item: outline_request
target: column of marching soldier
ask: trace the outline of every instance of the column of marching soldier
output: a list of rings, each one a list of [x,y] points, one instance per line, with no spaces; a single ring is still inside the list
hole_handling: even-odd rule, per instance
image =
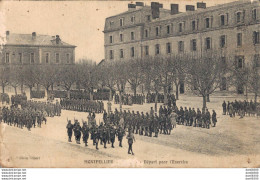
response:
[[[2,122],[6,123],[11,126],[13,125],[22,129],[25,127],[30,131],[32,127],[41,127],[41,126],[44,121],[46,125],[47,120],[46,117],[50,117],[59,116],[61,115],[61,107],[60,105],[57,101],[56,104],[42,102],[30,101],[24,101],[26,100],[21,101],[19,100],[20,104],[17,104],[16,101],[11,102],[14,104],[10,105],[10,107],[6,106],[2,108],[0,108],[0,122]]]
[[[199,108],[195,112],[194,108],[184,108],[184,110],[181,106],[179,110],[177,106],[170,107],[172,106],[165,107],[160,106],[159,115],[156,114],[151,106],[150,114],[147,112],[146,114],[132,111],[132,112],[124,110],[125,111],[118,111],[116,108],[114,112],[109,112],[107,113],[104,109],[103,118],[103,122],[101,122],[99,126],[96,124],[95,115],[90,113],[88,117],[88,123],[83,121],[82,128],[78,120],[74,120],[74,125],[69,119],[67,125],[68,141],[72,143],[71,139],[74,131],[75,140],[77,144],[80,144],[81,135],[86,147],[88,143],[89,136],[97,150],[99,143],[105,147],[103,148],[107,148],[106,144],[110,144],[113,149],[116,137],[117,136],[119,142],[119,146],[122,147],[122,141],[124,136],[127,131],[129,133],[127,137],[129,145],[128,153],[130,154],[134,137],[133,134],[137,134],[146,136],[151,137],[156,137],[160,134],[170,135],[173,128],[176,128],[176,124],[190,126],[206,128],[210,129],[211,123],[214,128],[216,125],[217,119],[215,109],[211,115],[207,108],[201,112]]]
[[[223,115],[229,115],[230,117],[234,117],[237,115],[241,117],[239,118],[242,118],[247,115],[248,116],[256,116],[254,115],[260,116],[260,104],[258,103],[254,103],[251,99],[250,102],[246,100],[242,101],[238,100],[240,101],[235,100],[234,102],[229,102],[229,100],[226,104],[225,100],[222,104],[223,111]]]
[[[102,113],[104,110],[104,105],[103,101],[92,101],[85,99],[74,99],[62,98],[61,97],[60,102],[62,109],[69,110],[77,111],[82,112],[91,112]]]

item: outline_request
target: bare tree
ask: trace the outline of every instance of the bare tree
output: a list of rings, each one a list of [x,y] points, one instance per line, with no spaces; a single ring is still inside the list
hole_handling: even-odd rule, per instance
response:
[[[258,69],[260,65],[259,60],[259,56],[255,55],[254,59],[252,61],[249,65],[248,70],[249,70],[248,72],[249,76],[248,81],[249,83],[248,84],[250,89],[254,94],[254,100],[256,104],[257,102],[257,98],[260,92],[260,76],[259,71]]]
[[[5,93],[5,87],[8,85],[9,81],[10,68],[9,66],[1,65],[0,68],[0,85],[2,88],[2,93]]]
[[[22,75],[21,71],[22,72],[21,68],[23,67],[17,66],[12,66],[10,69],[10,83],[9,83],[14,89],[16,96],[17,94],[17,87],[23,82],[21,81],[22,79],[21,73]]]
[[[127,69],[126,67],[127,82],[130,84],[132,91],[133,89],[134,95],[135,97],[137,93],[137,88],[141,85],[143,78],[142,68],[141,64],[141,60],[139,59],[131,59],[126,62]]]
[[[203,98],[203,108],[206,108],[207,96],[208,96],[214,92],[217,88],[219,88],[221,76],[222,74],[221,62],[221,58],[215,53],[207,53],[209,54],[199,57],[189,57],[188,60],[189,68],[187,72],[187,76],[186,80],[189,84],[190,85],[192,90],[196,95],[204,97]]]
[[[63,65],[62,67],[61,65],[56,73],[58,74],[57,81],[61,83],[60,84],[67,92],[67,98],[70,98],[70,92],[73,85],[76,81],[76,73],[74,73],[78,70],[77,69],[75,65]]]

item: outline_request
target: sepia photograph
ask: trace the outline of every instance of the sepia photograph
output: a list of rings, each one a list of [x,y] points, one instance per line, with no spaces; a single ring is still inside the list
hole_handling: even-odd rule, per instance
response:
[[[162,0],[158,2],[147,1],[0,1],[0,167],[7,168],[260,168],[260,84],[260,0],[206,0],[202,1],[188,0]]]

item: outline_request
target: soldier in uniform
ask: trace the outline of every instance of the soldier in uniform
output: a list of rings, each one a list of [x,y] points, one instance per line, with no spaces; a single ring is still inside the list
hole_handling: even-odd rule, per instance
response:
[[[217,126],[216,125],[217,120],[216,115],[215,109],[214,111],[213,109],[212,117],[213,127]]]
[[[76,119],[76,121],[74,125],[74,133],[75,139],[78,145],[79,143],[80,145],[81,133],[81,128],[79,123]]]
[[[71,139],[73,131],[73,124],[71,124],[71,120],[69,120],[67,126],[66,125],[68,137],[68,142],[72,142]]]
[[[110,135],[111,147],[114,148],[114,146],[116,131],[115,129],[112,125],[110,128]]]
[[[127,137],[126,138],[128,139],[128,143],[129,147],[128,150],[128,154],[131,154],[131,152],[133,156],[134,155],[132,147],[133,146],[133,142],[135,141],[134,133],[133,135],[132,131],[129,131],[129,133]]]
[[[226,102],[224,101],[222,105],[223,111],[223,115],[226,115]]]
[[[123,147],[122,144],[122,140],[124,135],[124,131],[120,126],[117,131],[117,134],[119,143],[119,147]]]
[[[211,120],[211,116],[209,111],[208,110],[207,108],[206,111],[205,115],[206,123],[206,128],[209,129],[210,128]]]
[[[88,146],[89,130],[90,131],[88,126],[86,122],[83,122],[83,125],[81,130],[83,135],[83,141],[85,144],[85,146]]]

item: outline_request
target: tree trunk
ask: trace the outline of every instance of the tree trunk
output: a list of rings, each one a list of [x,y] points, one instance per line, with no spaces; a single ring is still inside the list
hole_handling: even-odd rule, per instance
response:
[[[14,89],[15,91],[15,95],[17,95],[17,87],[15,85]]]
[[[207,104],[206,98],[207,98],[204,94],[203,96],[203,109],[206,109],[206,102]]]
[[[207,102],[210,102],[210,98],[208,93],[207,95],[207,100],[206,98]]]
[[[38,83],[37,84],[37,92],[41,91],[40,90],[40,87]]]
[[[67,98],[70,99],[70,90],[67,90]]]
[[[119,93],[119,100],[120,108],[120,112],[122,109],[122,95],[120,90]]]
[[[5,87],[6,86],[2,85],[2,93],[5,93]]]
[[[179,100],[179,86],[176,82],[175,87],[176,85],[176,100]]]
[[[53,92],[54,87],[53,83],[52,85],[51,83],[51,89]]]
[[[254,100],[255,98],[254,102],[255,100],[255,104],[257,104],[257,96],[258,96],[256,92],[255,95]]]
[[[158,95],[158,91],[156,91],[155,102],[155,111],[157,114],[157,109]]]
[[[32,99],[32,87],[29,87],[30,95],[30,99]]]
[[[163,87],[164,91],[164,104],[165,106],[168,102],[167,95],[167,87]]]
[[[137,91],[137,87],[135,85],[133,88],[134,93],[134,97],[136,97]]]
[[[90,101],[93,101],[93,93],[94,92],[90,91]]]
[[[21,93],[21,95],[24,91],[23,83],[21,83],[21,89],[20,87]]]
[[[112,101],[112,97],[113,99],[112,94],[112,89],[110,89],[109,94],[109,101]]]

